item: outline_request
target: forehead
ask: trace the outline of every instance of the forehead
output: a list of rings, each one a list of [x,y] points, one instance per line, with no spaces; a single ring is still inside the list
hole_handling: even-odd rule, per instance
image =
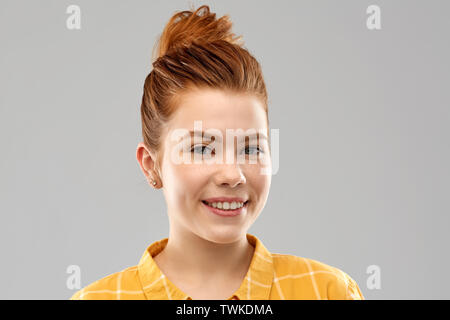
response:
[[[220,90],[208,89],[194,90],[182,95],[178,100],[176,110],[169,124],[169,130],[183,128],[190,130],[194,128],[194,121],[202,121],[202,125],[203,129],[214,128],[225,132],[226,129],[254,129],[256,130],[267,129],[266,114],[263,103],[254,95],[232,93]]]

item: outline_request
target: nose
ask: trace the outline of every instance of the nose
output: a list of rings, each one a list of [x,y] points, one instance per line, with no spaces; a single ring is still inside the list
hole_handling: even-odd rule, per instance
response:
[[[215,181],[216,185],[220,186],[224,186],[228,185],[229,187],[233,188],[241,184],[246,184],[246,178],[238,163],[233,164],[224,164],[220,165],[220,169],[218,171],[215,175]]]

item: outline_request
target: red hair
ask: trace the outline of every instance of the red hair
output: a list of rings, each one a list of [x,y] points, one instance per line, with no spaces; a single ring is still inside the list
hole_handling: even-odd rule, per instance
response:
[[[161,150],[161,138],[165,124],[169,121],[177,106],[177,99],[191,89],[212,88],[240,94],[252,94],[258,97],[262,101],[266,114],[268,127],[268,98],[265,84],[260,64],[240,43],[242,36],[237,37],[231,32],[232,24],[228,15],[223,16],[217,20],[215,13],[210,12],[209,6],[204,5],[195,10],[178,12],[173,15],[166,25],[153,52],[152,61],[153,69],[145,79],[141,109],[142,131],[144,143],[150,150],[157,152]]]

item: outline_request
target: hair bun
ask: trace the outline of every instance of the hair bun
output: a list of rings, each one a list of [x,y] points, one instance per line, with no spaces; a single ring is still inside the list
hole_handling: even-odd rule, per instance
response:
[[[199,44],[212,42],[220,40],[226,41],[238,45],[242,45],[242,36],[237,36],[231,32],[232,24],[227,14],[216,20],[216,14],[211,12],[208,5],[203,5],[196,10],[193,8],[189,11],[183,11],[175,13],[167,23],[159,39],[156,44],[156,57],[153,50],[153,61],[161,57],[182,47],[189,46],[193,43]]]

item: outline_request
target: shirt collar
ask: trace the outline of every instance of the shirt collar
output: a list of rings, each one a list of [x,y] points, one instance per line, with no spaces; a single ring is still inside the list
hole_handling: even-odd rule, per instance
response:
[[[249,243],[255,247],[254,253],[247,273],[239,288],[234,294],[239,300],[268,300],[274,277],[274,270],[272,257],[270,253],[260,240],[255,236],[247,233],[246,236]],[[191,299],[188,295],[174,285],[161,271],[153,258],[155,256],[164,249],[168,241],[168,237],[151,244],[144,252],[138,264],[138,273],[144,293],[147,299],[152,300],[178,300]]]

